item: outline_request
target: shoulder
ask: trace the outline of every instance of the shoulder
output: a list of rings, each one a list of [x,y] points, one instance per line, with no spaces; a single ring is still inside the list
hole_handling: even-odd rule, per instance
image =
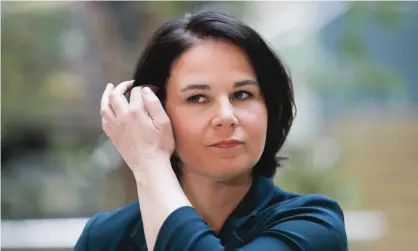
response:
[[[274,195],[269,206],[260,212],[260,216],[259,220],[263,223],[263,231],[276,236],[289,242],[289,245],[294,246],[296,250],[324,250],[347,251],[347,239],[344,220],[344,214],[339,204],[333,199],[323,195],[313,194],[302,195],[288,192],[276,187]]]
[[[131,225],[135,226],[136,222],[140,217],[139,204],[137,200],[133,202],[115,210],[107,212],[100,212],[91,218],[92,223],[92,227],[97,231],[93,234],[100,234],[102,237],[110,232],[112,235],[114,231],[120,231],[120,227],[128,227]],[[102,228],[105,227],[105,229]]]
[[[287,211],[291,210],[292,212],[300,214],[320,214],[325,216],[330,217],[335,219],[335,223],[344,224],[344,215],[341,207],[337,201],[331,198],[324,195],[318,194],[299,194],[287,192],[281,189],[276,187],[275,194],[273,197],[272,204],[276,212]]]
[[[310,220],[327,227],[330,229],[334,229],[345,233],[344,213],[341,207],[337,201],[329,197],[318,194],[312,194],[302,195],[292,194],[288,198],[280,203],[276,203],[274,207],[275,214],[280,216],[282,221],[291,219],[295,220],[306,221]],[[288,217],[283,217],[284,214]]]
[[[97,250],[102,249],[99,247],[108,247],[114,245],[127,235],[129,235],[135,227],[141,217],[140,214],[138,200],[127,205],[109,212],[99,212],[89,219],[84,228],[77,242],[74,250]]]

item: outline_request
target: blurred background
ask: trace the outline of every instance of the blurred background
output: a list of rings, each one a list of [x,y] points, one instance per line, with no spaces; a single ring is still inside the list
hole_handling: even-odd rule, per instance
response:
[[[280,154],[291,157],[284,168],[279,170],[275,178],[275,183],[285,189],[301,193],[322,193],[339,201],[345,212],[350,251],[416,250],[418,241],[418,2],[178,2],[60,2],[2,2],[1,7],[1,224],[1,241],[3,250],[71,250],[88,218],[98,211],[114,209],[136,199],[135,186],[130,172],[102,132],[99,112],[100,100],[105,85],[131,79],[140,53],[153,31],[165,21],[204,8],[218,8],[226,10],[255,28],[282,57],[293,77],[298,113],[287,143]]]

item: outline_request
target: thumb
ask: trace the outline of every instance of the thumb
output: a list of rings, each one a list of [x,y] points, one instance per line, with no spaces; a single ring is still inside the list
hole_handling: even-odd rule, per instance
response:
[[[149,87],[144,87],[142,90],[143,98],[145,108],[147,111],[152,120],[154,125],[158,130],[162,129],[163,125],[169,122],[169,119],[159,99]]]

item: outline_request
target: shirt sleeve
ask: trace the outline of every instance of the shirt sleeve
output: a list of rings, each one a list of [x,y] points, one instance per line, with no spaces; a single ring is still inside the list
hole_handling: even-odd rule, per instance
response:
[[[347,242],[342,211],[337,203],[328,200],[316,199],[302,206],[290,208],[272,218],[271,224],[255,238],[248,243],[241,247],[233,250],[238,251],[257,251],[261,250],[288,251],[321,251],[325,250],[340,251],[347,251]],[[212,251],[231,250],[224,247],[213,231],[192,207],[183,207],[174,211],[166,220],[162,226],[155,245],[155,251]]]
[[[73,250],[76,251],[85,251],[89,250],[90,234],[92,227],[95,221],[99,218],[99,214],[96,214],[88,220],[78,240],[77,241]]]

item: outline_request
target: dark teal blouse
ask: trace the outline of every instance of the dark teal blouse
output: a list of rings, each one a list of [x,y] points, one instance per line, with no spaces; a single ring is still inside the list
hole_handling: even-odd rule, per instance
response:
[[[287,192],[274,185],[273,180],[266,178],[259,178],[254,181],[250,189],[238,206],[230,215],[217,235],[196,212],[192,207],[182,207],[173,212],[164,222],[159,233],[154,250],[161,251],[216,251],[220,250],[263,251],[344,251],[348,250],[343,213],[340,207],[333,199],[320,195],[303,195]],[[98,213],[88,221],[75,247],[75,251],[118,250],[128,251],[133,250],[145,251],[147,249],[138,202],[134,202],[126,206],[111,212]]]

